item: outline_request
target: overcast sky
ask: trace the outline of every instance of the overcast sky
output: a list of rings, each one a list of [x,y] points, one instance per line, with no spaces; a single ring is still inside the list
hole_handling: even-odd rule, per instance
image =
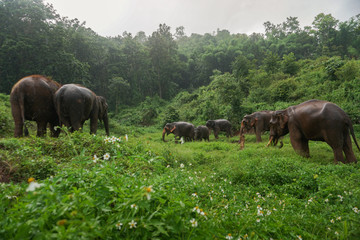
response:
[[[320,13],[330,14],[337,19],[341,21],[347,21],[352,17],[360,13],[360,0],[44,0],[45,3],[51,3],[60,15],[72,19],[77,18],[81,22],[86,21],[86,26],[103,36],[114,36],[121,35],[125,31],[132,33],[134,35],[140,31],[144,31],[148,35],[157,30],[160,24],[164,23],[172,28],[170,29],[174,34],[176,27],[183,26],[185,29],[185,34],[189,36],[192,33],[203,34],[225,29],[233,33],[243,33],[250,34],[254,32],[259,33],[264,33],[263,23],[269,21],[274,24],[285,22],[287,17],[298,17],[301,27],[307,26],[311,25],[316,15]]]

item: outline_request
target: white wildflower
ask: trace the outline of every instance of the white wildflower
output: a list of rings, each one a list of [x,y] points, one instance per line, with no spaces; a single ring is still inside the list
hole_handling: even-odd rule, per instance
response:
[[[190,220],[190,222],[192,225],[192,227],[197,227],[198,225],[197,221],[193,218],[193,219]]]
[[[103,157],[104,159],[105,160],[109,160],[110,159],[110,155],[111,154],[107,153],[106,154],[105,153]]]
[[[28,188],[27,186],[26,192],[30,192],[34,191],[38,188],[42,187],[44,184],[40,184],[34,181],[32,181],[31,183],[30,181]]]

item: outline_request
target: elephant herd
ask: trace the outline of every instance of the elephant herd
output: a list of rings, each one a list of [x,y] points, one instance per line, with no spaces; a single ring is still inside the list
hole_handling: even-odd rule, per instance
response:
[[[22,78],[13,87],[10,94],[10,99],[12,115],[15,123],[15,129],[14,133],[15,137],[19,137],[28,135],[28,130],[24,120],[36,121],[37,125],[37,136],[44,136],[46,133],[46,128],[49,123],[51,136],[56,137],[59,135],[61,129],[56,127],[64,125],[72,132],[81,128],[86,120],[90,119],[90,133],[95,134],[97,130],[97,126],[98,120],[103,121],[107,135],[109,135],[108,116],[108,106],[104,97],[98,96],[93,92],[87,88],[76,84],[66,84],[62,86],[58,83],[41,75],[33,75]]]
[[[266,131],[270,132],[268,147],[272,142],[275,146],[281,137],[289,133],[291,145],[297,154],[306,157],[310,157],[309,148],[309,140],[326,142],[332,148],[334,156],[335,163],[341,162],[346,163],[356,163],[357,161],[353,151],[351,137],[352,137],[358,150],[360,151],[355,135],[352,123],[349,117],[340,107],[333,103],[326,101],[317,100],[313,99],[294,106],[291,106],[284,110],[272,111],[266,110],[252,113],[244,116],[241,122],[240,135],[240,149],[244,149],[245,136],[243,135],[253,129],[256,136],[256,142],[261,142],[261,134]],[[200,126],[195,128],[193,124],[185,122],[179,122],[167,123],[163,130],[163,141],[166,132],[168,136],[171,132],[175,135],[175,139],[183,137],[187,140],[200,140],[203,138],[209,140],[210,129],[213,129],[217,139],[219,131],[225,131],[228,137],[231,136],[231,124],[228,120],[222,119],[218,120],[211,120],[207,121],[206,126]],[[280,141],[280,148],[284,144]],[[345,154],[346,159],[345,161],[343,153]]]
[[[214,135],[217,140],[220,131],[226,132],[227,137],[232,136],[231,130],[232,126],[228,120],[224,119],[218,119],[216,120],[209,120],[206,122],[206,126],[202,125],[195,128],[193,124],[186,122],[177,122],[167,123],[164,127],[162,137],[163,141],[165,141],[165,134],[169,135],[171,133],[175,135],[175,142],[179,139],[183,138],[187,141],[201,140],[203,139],[209,141],[209,137],[212,129],[214,131]]]
[[[11,109],[15,124],[14,136],[19,137],[29,134],[24,120],[37,121],[37,136],[42,136],[46,134],[46,126],[50,125],[51,136],[56,137],[60,134],[60,126],[65,125],[71,132],[82,128],[85,121],[90,119],[90,134],[96,134],[98,121],[103,121],[107,135],[109,135],[108,114],[108,106],[105,98],[98,96],[86,87],[76,84],[66,84],[62,86],[58,83],[41,75],[32,75],[21,79],[12,88],[10,96]],[[261,142],[261,134],[266,131],[270,132],[268,147],[272,142],[275,146],[281,137],[289,133],[291,145],[297,153],[305,157],[310,157],[308,140],[326,142],[333,150],[335,163],[340,162],[346,163],[357,162],[352,149],[351,136],[360,152],[360,148],[355,137],[352,123],[348,115],[334,103],[318,100],[311,100],[277,111],[263,111],[255,112],[249,115],[245,115],[241,122],[240,135],[240,149],[244,149],[245,133],[254,129],[257,142]],[[232,125],[227,119],[218,119],[216,120],[209,120],[203,125],[196,127],[192,124],[187,122],[177,122],[167,123],[163,129],[162,138],[165,142],[165,134],[169,135],[171,133],[175,135],[175,140],[182,138],[186,141],[203,140],[208,140],[212,129],[216,139],[220,131],[225,132],[227,137],[232,137]],[[347,158],[345,162],[343,152]]]

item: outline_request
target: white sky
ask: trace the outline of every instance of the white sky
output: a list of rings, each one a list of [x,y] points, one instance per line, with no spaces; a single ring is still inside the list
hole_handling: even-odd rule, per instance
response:
[[[316,15],[320,13],[329,14],[341,21],[346,21],[360,13],[360,0],[44,0],[45,3],[51,3],[60,15],[72,19],[76,18],[81,22],[86,21],[86,26],[103,36],[114,36],[121,35],[125,31],[132,33],[134,35],[140,31],[144,31],[146,35],[150,35],[157,30],[160,24],[164,23],[170,27],[173,33],[177,27],[182,26],[185,28],[185,34],[189,36],[192,33],[203,34],[225,29],[230,31],[230,33],[243,33],[250,34],[254,32],[259,33],[264,33],[263,23],[269,21],[274,24],[285,22],[287,17],[298,17],[301,27],[307,26],[311,25]]]

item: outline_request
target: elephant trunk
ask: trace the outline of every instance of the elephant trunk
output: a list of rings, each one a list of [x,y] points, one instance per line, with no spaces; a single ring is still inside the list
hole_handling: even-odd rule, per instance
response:
[[[104,124],[106,132],[106,135],[109,136],[109,126],[107,113],[106,115],[103,119]]]
[[[162,135],[162,139],[165,143],[166,141],[165,140],[165,136],[166,130],[164,127]]]
[[[240,145],[240,149],[243,149],[244,147],[245,138],[244,133],[244,129],[245,127],[243,122],[241,123],[240,134],[240,139],[239,141]]]

